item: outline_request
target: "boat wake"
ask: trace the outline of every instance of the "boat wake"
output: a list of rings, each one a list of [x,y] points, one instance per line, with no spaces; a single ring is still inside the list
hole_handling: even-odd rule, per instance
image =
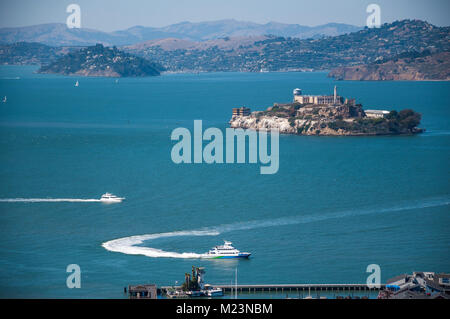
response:
[[[8,199],[0,199],[0,202],[27,202],[31,203],[40,202],[101,202],[101,200],[99,199],[83,199],[63,198],[10,198]]]
[[[227,224],[195,230],[179,231],[132,236],[116,239],[103,243],[102,246],[109,251],[132,255],[143,255],[149,257],[158,258],[162,257],[171,258],[201,258],[206,255],[192,252],[185,252],[181,253],[164,251],[160,249],[148,247],[140,246],[144,243],[155,239],[162,238],[189,236],[217,236],[221,234],[233,231],[238,231],[298,224],[303,224],[317,222],[332,219],[336,219],[349,217],[392,212],[398,212],[424,208],[444,206],[450,205],[450,197],[411,201],[407,204],[400,204],[386,208],[376,208],[364,210],[354,210],[342,211],[318,215],[307,215],[264,220],[259,220],[244,222]]]
[[[159,238],[163,238],[183,236],[216,236],[220,234],[220,232],[212,230],[194,230],[192,231],[179,231],[144,235],[140,235],[116,239],[103,243],[102,246],[109,251],[118,252],[131,255],[143,255],[149,257],[190,258],[200,258],[205,254],[201,254],[190,252],[179,253],[175,252],[169,252],[154,248],[148,247],[136,246],[144,243],[144,241],[150,241]]]

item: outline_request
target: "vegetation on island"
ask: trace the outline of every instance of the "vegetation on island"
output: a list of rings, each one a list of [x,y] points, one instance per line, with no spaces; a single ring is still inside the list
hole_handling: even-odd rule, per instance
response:
[[[134,56],[119,50],[115,47],[105,47],[101,44],[97,44],[74,52],[69,52],[50,64],[42,66],[38,72],[41,73],[54,73],[68,75],[97,76],[114,77],[131,77],[152,76],[159,75],[163,68],[159,65],[149,61],[141,57]]]
[[[359,118],[351,122],[340,120],[327,123],[328,127],[334,130],[339,131],[337,130],[349,131],[360,134],[411,134],[421,132],[416,128],[420,124],[421,114],[409,109],[405,109],[399,112],[395,111],[392,111],[384,118]]]

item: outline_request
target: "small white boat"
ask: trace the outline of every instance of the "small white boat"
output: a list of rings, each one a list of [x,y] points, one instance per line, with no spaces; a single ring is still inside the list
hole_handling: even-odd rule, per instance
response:
[[[199,297],[203,296],[203,292],[201,291],[187,291],[186,294],[187,295],[191,297]]]
[[[205,258],[220,259],[237,258],[248,258],[251,254],[252,253],[245,252],[241,252],[232,246],[232,242],[228,241],[224,241],[224,245],[218,246],[215,247],[201,257]]]
[[[106,193],[101,196],[100,201],[108,203],[117,203],[121,202],[126,198],[118,197],[110,193]]]
[[[205,288],[204,291],[207,296],[212,297],[219,297],[224,295],[223,293],[223,289],[221,288],[212,287],[211,285],[207,284],[203,287]]]
[[[77,80],[74,86],[77,87],[79,86],[79,84],[78,80]]]
[[[7,98],[5,95],[2,102],[5,103],[7,102]]]

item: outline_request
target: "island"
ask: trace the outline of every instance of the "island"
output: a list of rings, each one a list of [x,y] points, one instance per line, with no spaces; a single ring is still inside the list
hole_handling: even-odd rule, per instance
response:
[[[38,71],[38,73],[50,73],[68,75],[99,77],[139,77],[160,75],[160,71],[164,68],[143,58],[132,55],[119,50],[115,47],[105,47],[101,44],[87,47],[77,51],[67,53],[48,65],[43,65]]]
[[[294,89],[294,102],[285,104],[275,104],[264,111],[251,112],[248,107],[234,108],[232,117],[229,123],[232,128],[238,128],[262,130],[278,129],[280,133],[288,134],[329,136],[356,136],[379,135],[408,135],[420,133],[425,130],[418,128],[422,115],[410,109],[406,109],[398,112],[394,110],[364,110],[361,104],[356,104],[354,98],[345,98],[338,95],[336,86],[333,95],[303,95],[300,89]]]

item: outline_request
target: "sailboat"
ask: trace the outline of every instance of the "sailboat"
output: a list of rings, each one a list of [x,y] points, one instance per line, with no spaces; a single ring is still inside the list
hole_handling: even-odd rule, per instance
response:
[[[2,101],[4,103],[8,102],[7,101],[7,97],[5,95]]]
[[[79,85],[78,79],[75,84],[75,87],[78,87]]]

